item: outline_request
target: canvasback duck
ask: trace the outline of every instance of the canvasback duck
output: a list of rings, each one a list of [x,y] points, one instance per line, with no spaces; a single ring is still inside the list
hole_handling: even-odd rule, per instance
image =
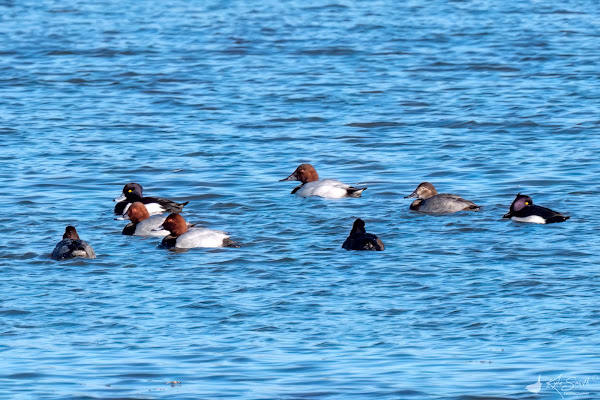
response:
[[[118,202],[115,206],[114,211],[115,215],[123,216],[123,219],[127,219],[127,211],[131,204],[135,202],[140,202],[145,205],[150,215],[161,214],[167,212],[181,212],[182,208],[189,203],[177,203],[168,199],[157,197],[143,197],[143,187],[136,183],[129,183],[124,186],[121,196],[112,201]]]
[[[471,211],[478,211],[480,207],[470,201],[464,199],[459,196],[445,193],[439,194],[433,185],[428,182],[422,182],[413,193],[404,198],[418,198],[410,206],[411,210],[428,213],[453,213],[464,210]]]
[[[169,234],[169,232],[165,230],[154,230],[162,225],[166,218],[165,216],[157,215],[150,216],[146,206],[140,202],[133,202],[126,212],[131,222],[124,227],[122,233],[124,235],[147,236],[159,236],[163,237]]]
[[[184,218],[179,213],[172,213],[167,217],[162,225],[155,230],[168,230],[170,234],[163,238],[160,247],[167,248],[180,248],[184,249],[198,247],[230,247],[235,244],[225,232],[212,230],[206,228],[196,227],[189,229]]]
[[[385,247],[382,241],[374,234],[366,233],[365,226],[365,222],[360,218],[355,220],[350,234],[341,247],[348,250],[364,250],[383,251]]]
[[[313,166],[309,164],[301,164],[291,175],[279,181],[299,181],[303,183],[292,190],[291,194],[296,194],[303,197],[316,196],[328,198],[361,197],[362,193],[367,187],[359,188],[353,187],[336,180],[330,179],[323,179],[319,180],[319,175]]]
[[[511,205],[508,213],[503,216],[503,218],[509,218],[514,221],[519,222],[525,222],[543,224],[556,223],[565,221],[570,218],[552,210],[541,206],[534,205],[530,196],[524,195],[519,193]]]
[[[71,226],[67,226],[63,235],[63,239],[56,245],[52,253],[51,257],[56,260],[64,260],[77,257],[94,259],[96,258],[95,253],[91,246],[87,243],[80,239],[75,227]]]

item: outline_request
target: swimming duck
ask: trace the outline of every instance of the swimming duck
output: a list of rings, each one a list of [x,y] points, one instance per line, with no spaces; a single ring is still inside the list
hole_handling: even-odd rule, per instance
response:
[[[184,218],[179,213],[172,213],[165,219],[164,223],[154,230],[166,230],[171,233],[163,238],[160,247],[167,248],[180,248],[184,249],[198,247],[218,247],[233,246],[234,244],[229,235],[224,232],[207,229],[208,228],[193,227],[189,229]]]
[[[456,195],[443,193],[439,194],[433,185],[428,182],[422,182],[413,193],[404,198],[418,198],[410,206],[411,210],[428,213],[453,213],[464,210],[471,211],[477,211],[481,208],[472,202],[464,199]]]
[[[146,207],[142,202],[133,202],[126,212],[131,222],[124,227],[122,233],[124,235],[147,236],[159,236],[163,237],[169,234],[169,232],[165,230],[154,230],[162,225],[166,218],[161,215],[156,215],[150,216]]]
[[[78,257],[91,259],[96,258],[94,251],[90,245],[84,241],[80,239],[75,227],[71,226],[67,226],[63,235],[63,239],[56,245],[52,253],[51,257],[56,260],[63,260]]]
[[[362,193],[366,188],[357,188],[332,179],[325,179],[319,180],[319,175],[313,166],[309,164],[301,164],[291,175],[279,181],[300,181],[303,183],[292,190],[291,194],[296,194],[303,197],[316,196],[327,198],[360,197]]]
[[[182,208],[189,203],[177,203],[168,199],[157,197],[143,197],[143,190],[142,186],[136,183],[129,183],[124,186],[121,196],[113,200],[114,201],[118,202],[114,209],[114,213],[121,216],[125,219],[128,209],[133,202],[140,202],[145,205],[150,215],[161,214],[167,212],[181,212]]]
[[[511,205],[508,213],[503,216],[503,218],[509,218],[514,221],[521,222],[525,222],[543,224],[563,222],[570,218],[552,210],[541,206],[534,205],[530,196],[522,195],[519,192]]]
[[[348,250],[368,250],[381,251],[385,249],[383,242],[374,234],[366,233],[365,226],[365,222],[360,218],[355,220],[350,234],[341,247]]]

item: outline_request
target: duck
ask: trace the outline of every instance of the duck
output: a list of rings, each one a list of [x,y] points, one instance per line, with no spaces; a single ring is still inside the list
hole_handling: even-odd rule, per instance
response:
[[[95,252],[89,244],[80,239],[75,227],[71,226],[67,226],[63,235],[63,239],[56,245],[52,253],[51,258],[55,260],[62,260],[71,259],[76,257],[93,259],[96,258]]]
[[[143,189],[140,184],[132,182],[125,185],[122,192],[121,196],[113,200],[113,201],[117,202],[114,209],[114,214],[121,216],[126,219],[128,209],[133,202],[140,202],[145,205],[150,215],[162,214],[168,212],[181,212],[184,206],[188,204],[188,202],[180,203],[167,199],[158,197],[143,197]]]
[[[427,213],[453,213],[464,210],[469,211],[478,211],[481,207],[459,196],[445,193],[439,194],[433,185],[428,182],[421,182],[413,193],[404,198],[418,198],[410,205],[410,209],[415,211]]]
[[[140,202],[133,202],[127,211],[127,215],[131,222],[124,227],[122,231],[122,235],[149,236],[159,236],[163,237],[169,234],[169,232],[165,230],[154,230],[163,224],[166,218],[164,215],[156,215],[150,216],[146,206]]]
[[[362,192],[368,187],[357,188],[332,179],[320,179],[316,169],[310,164],[300,164],[297,168],[291,175],[279,181],[300,181],[302,184],[293,189],[291,193],[303,197],[316,196],[326,198],[339,198],[352,197],[356,198],[361,197]]]
[[[527,195],[523,195],[519,193],[511,204],[509,212],[502,217],[505,218],[509,218],[514,221],[519,222],[523,222],[545,224],[563,222],[570,218],[550,209],[533,204],[531,197]]]
[[[366,233],[365,226],[365,222],[359,218],[354,221],[353,227],[348,237],[341,247],[347,250],[362,250],[383,251],[385,247],[382,241],[375,234]]]
[[[169,232],[169,235],[165,236],[162,241],[160,247],[169,249],[174,248],[185,249],[199,247],[209,247],[213,248],[220,247],[234,247],[235,245],[228,234],[224,232],[194,226],[190,229],[184,218],[178,213],[171,213],[165,220],[161,226],[155,228],[156,231],[165,230]]]

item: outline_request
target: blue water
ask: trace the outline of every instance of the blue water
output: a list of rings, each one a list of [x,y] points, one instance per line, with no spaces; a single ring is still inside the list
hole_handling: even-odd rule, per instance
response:
[[[1,1],[0,6],[0,176],[3,208],[0,223],[0,397],[11,399],[458,399],[600,399],[600,308],[599,178],[600,12],[597,1],[507,1],[475,0],[226,2],[222,1]],[[156,248],[159,239],[121,236],[124,221],[113,221],[112,201],[131,180],[143,184],[146,194],[190,202],[184,213],[187,221],[230,232],[241,248],[195,249],[177,254]],[[291,196],[293,182],[278,182],[305,161],[314,164],[322,177],[368,186],[361,199],[329,200]],[[411,213],[407,196],[423,181],[432,181],[441,192],[456,193],[484,207],[480,212],[438,216]],[[568,222],[550,225],[520,224],[501,219],[518,191],[531,195],[536,203],[570,215]],[[96,251],[98,259],[55,262],[48,257],[67,225],[74,225]],[[340,247],[358,216],[386,243],[385,252],[345,252]],[[525,389],[542,377],[538,396]]]

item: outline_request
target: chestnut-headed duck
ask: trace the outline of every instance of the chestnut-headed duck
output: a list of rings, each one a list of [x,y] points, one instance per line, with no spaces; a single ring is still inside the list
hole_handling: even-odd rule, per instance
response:
[[[169,234],[169,232],[165,230],[153,230],[162,225],[166,218],[164,215],[156,215],[150,216],[146,206],[140,202],[133,202],[126,212],[131,222],[124,227],[122,233],[124,235],[147,236],[158,236],[163,237]]]
[[[471,211],[477,211],[481,208],[472,202],[462,198],[459,196],[445,193],[439,194],[433,185],[428,182],[422,182],[413,193],[404,198],[418,198],[410,206],[411,210],[428,213],[453,213],[464,210]]]
[[[291,194],[296,194],[303,197],[316,196],[328,198],[361,197],[362,193],[367,187],[359,188],[353,187],[336,180],[330,179],[319,179],[319,175],[313,166],[309,164],[301,164],[291,175],[279,181],[299,181],[303,183],[292,190]]]
[[[385,247],[382,241],[374,234],[366,233],[365,226],[365,222],[360,218],[355,220],[350,234],[341,247],[348,250],[364,250],[383,251]]]
[[[51,257],[56,260],[64,260],[78,257],[91,259],[96,258],[95,253],[91,246],[87,243],[80,239],[75,227],[71,226],[67,226],[63,235],[63,239],[56,245],[52,253]]]
[[[165,220],[161,226],[154,229],[168,231],[170,234],[163,238],[160,247],[167,248],[180,248],[184,249],[198,247],[234,247],[234,243],[226,232],[217,231],[199,227],[192,227],[189,229],[185,220],[179,213],[171,213]]]
[[[131,204],[135,202],[140,202],[145,205],[150,215],[161,214],[167,212],[181,212],[182,208],[189,203],[177,203],[168,199],[157,197],[143,197],[143,187],[137,183],[129,183],[124,186],[121,196],[112,201],[119,202],[115,205],[114,214],[121,216],[125,219],[127,219],[127,211]]]
[[[569,216],[565,216],[550,209],[533,204],[531,197],[526,195],[523,195],[519,193],[511,205],[508,213],[503,216],[503,218],[509,218],[514,221],[519,222],[525,222],[543,224],[563,222],[570,218]]]

